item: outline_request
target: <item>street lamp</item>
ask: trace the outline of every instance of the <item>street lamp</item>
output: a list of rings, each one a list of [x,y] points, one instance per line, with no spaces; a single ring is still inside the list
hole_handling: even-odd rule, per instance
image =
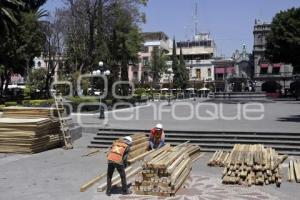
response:
[[[173,71],[172,68],[168,68],[167,73],[168,71],[169,77],[169,91],[168,102],[168,106],[172,105],[171,104],[171,75]]]
[[[193,97],[194,95],[193,101],[196,101],[196,93],[195,86],[196,76],[194,76],[192,77],[193,81],[193,92],[194,90],[193,94],[194,92]]]
[[[99,75],[109,76],[111,72],[107,69],[105,67],[103,62],[101,60],[98,64],[99,66],[99,70],[96,71],[96,74]],[[102,106],[101,91],[99,95],[101,96],[99,97],[100,103],[100,114],[99,118],[101,119],[105,119],[105,116],[104,112],[105,110],[103,106]]]

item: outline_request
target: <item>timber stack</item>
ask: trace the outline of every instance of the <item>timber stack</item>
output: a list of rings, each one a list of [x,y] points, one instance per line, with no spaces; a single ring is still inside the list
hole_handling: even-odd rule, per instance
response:
[[[229,152],[221,151],[216,151],[213,155],[209,162],[208,161],[208,166],[215,167],[224,167],[226,162],[229,157],[230,153]]]
[[[60,146],[62,146],[62,142],[63,140],[60,131],[59,124],[58,122],[54,122],[47,118],[27,119],[4,118],[0,118],[0,153],[36,153]]]
[[[58,116],[56,108],[48,107],[42,108],[44,107],[23,107],[13,106],[11,107],[6,107],[3,109],[3,113],[2,117],[11,118],[49,118],[53,119],[57,117]]]
[[[289,161],[288,174],[288,181],[291,182],[295,182],[300,183],[300,160],[291,160]]]
[[[147,156],[146,156],[144,160],[143,169],[137,176],[134,183],[134,190],[136,194],[143,195],[163,196],[166,197],[170,196],[174,196],[184,183],[190,173],[192,169],[192,164],[197,158],[200,154],[200,150],[199,146],[185,144],[180,146],[174,147],[170,147],[170,145],[167,145],[158,150],[154,151]]]
[[[136,161],[137,159],[135,158],[140,158],[140,160],[144,158],[148,153],[148,137],[143,133],[137,133],[129,136],[133,139],[132,144],[132,145],[130,148],[130,152],[128,156],[128,160],[129,164],[130,164]],[[124,138],[120,138],[116,141],[120,141]],[[140,156],[143,155],[145,156]]]
[[[18,107],[6,107],[3,113],[2,118],[0,118],[0,153],[36,153],[44,151],[53,148],[62,146],[63,138],[61,133],[60,126],[59,122],[51,117],[57,115],[57,110],[53,108],[40,108]]]
[[[225,163],[225,168],[223,174],[223,184],[241,184],[250,186],[253,185],[265,185],[276,183],[276,186],[279,187],[282,181],[282,172],[281,165],[287,157],[286,155],[279,155],[274,149],[270,148],[264,148],[264,146],[259,144],[255,145],[246,145],[236,144],[234,147]]]

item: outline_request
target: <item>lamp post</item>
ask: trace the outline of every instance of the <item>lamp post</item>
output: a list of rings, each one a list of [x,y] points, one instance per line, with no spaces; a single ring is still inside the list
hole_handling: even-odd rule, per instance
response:
[[[167,71],[169,75],[168,79],[169,77],[169,91],[168,102],[168,106],[171,106],[171,75],[173,71],[172,68],[169,68]]]
[[[99,65],[99,70],[96,71],[96,74],[99,75],[109,76],[110,75],[110,71],[109,70],[105,68],[104,64],[101,60],[98,65]],[[105,115],[104,112],[105,110],[103,106],[102,107],[102,103],[101,92],[100,93],[100,98],[99,96],[100,106],[100,114],[99,118],[101,119],[105,119]]]
[[[193,89],[194,92],[193,97],[194,95],[193,101],[196,101],[196,91],[195,87],[196,83],[195,85],[196,77],[197,76],[194,76],[192,77],[193,81],[193,87],[194,91]]]

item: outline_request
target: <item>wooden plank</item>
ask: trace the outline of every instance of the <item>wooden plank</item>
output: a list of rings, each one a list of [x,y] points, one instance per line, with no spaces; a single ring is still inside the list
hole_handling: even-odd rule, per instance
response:
[[[132,177],[133,177],[137,174],[142,171],[142,168],[140,167],[136,168],[131,170],[132,171],[126,169],[125,172],[126,170],[126,176],[127,180],[131,178]],[[112,186],[113,186],[117,185],[121,183],[121,179],[119,174],[113,178],[112,181]],[[97,189],[98,192],[103,192],[107,187],[107,183],[104,183],[100,185]]]
[[[103,174],[97,176],[81,186],[80,188],[80,192],[84,192],[85,191],[97,182],[99,181],[104,177],[106,177],[107,173],[106,171],[105,173],[101,173]]]

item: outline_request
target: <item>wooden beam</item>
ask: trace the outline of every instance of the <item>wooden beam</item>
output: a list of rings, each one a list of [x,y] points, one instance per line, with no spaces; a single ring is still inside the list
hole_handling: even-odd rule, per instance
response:
[[[101,180],[101,179],[107,175],[107,172],[106,172],[102,173],[103,174],[97,176],[86,183],[80,187],[80,192],[82,192],[86,191],[86,190],[97,182]]]

